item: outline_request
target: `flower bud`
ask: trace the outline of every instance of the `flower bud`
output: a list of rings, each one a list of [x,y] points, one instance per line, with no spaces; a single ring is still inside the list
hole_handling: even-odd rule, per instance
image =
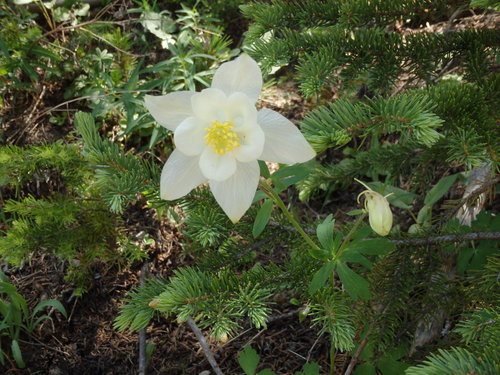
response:
[[[386,236],[391,231],[393,220],[393,216],[387,199],[379,193],[374,191],[362,182],[357,180],[369,189],[362,192],[358,195],[358,203],[360,196],[365,195],[365,200],[364,204],[366,212],[368,212],[370,225],[374,232],[382,236]]]
[[[392,227],[393,220],[393,216],[388,202],[386,198],[380,194],[374,191],[365,191],[365,207],[368,212],[369,216],[369,221],[370,225],[374,232],[382,236],[386,236],[390,231]]]

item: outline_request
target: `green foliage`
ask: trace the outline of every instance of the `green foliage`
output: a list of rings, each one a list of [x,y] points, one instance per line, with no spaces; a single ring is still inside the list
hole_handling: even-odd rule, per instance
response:
[[[70,262],[71,266],[65,276],[68,281],[76,283],[78,288],[75,294],[82,294],[92,276],[91,268],[97,259],[108,260],[118,259],[118,255],[111,244],[116,236],[116,219],[108,213],[103,204],[97,201],[59,195],[55,195],[50,198],[40,199],[29,196],[21,200],[8,200],[4,208],[5,212],[15,217],[10,227],[0,239],[0,257],[11,265],[19,266],[33,254],[42,252],[56,255],[60,261]]]
[[[246,375],[274,375],[276,373],[267,368],[257,373],[257,369],[260,361],[260,357],[254,349],[250,346],[246,346],[238,355],[238,362],[244,371]],[[304,372],[297,372],[293,375],[320,375],[318,363],[311,362],[313,363],[306,363],[303,368]]]
[[[452,59],[460,59],[467,67],[472,78],[483,80],[488,70],[484,57],[492,54],[490,48],[497,44],[498,33],[488,30],[467,30],[450,33],[418,33],[403,35],[387,31],[384,27],[397,20],[425,23],[427,15],[422,11],[427,7],[436,11],[436,7],[443,10],[451,1],[427,1],[423,2],[407,1],[362,1],[354,0],[337,2],[313,0],[292,2],[274,1],[270,4],[258,2],[251,3],[242,7],[244,14],[253,21],[247,33],[247,47],[251,55],[261,62],[267,71],[274,66],[297,64],[298,79],[303,93],[308,97],[319,94],[321,90],[333,84],[340,86],[342,90],[352,90],[354,85],[365,84],[369,90],[388,92],[402,72],[409,74],[411,82],[420,79],[429,81]]]
[[[21,147],[5,146],[0,149],[0,179],[4,194],[8,194],[1,214],[7,219],[4,235],[0,236],[0,259],[17,268],[36,254],[52,254],[61,262],[68,263],[65,279],[76,286],[75,295],[80,295],[85,292],[93,275],[92,268],[98,260],[115,264],[125,264],[144,258],[145,252],[139,248],[135,248],[118,231],[118,218],[109,212],[106,205],[96,197],[90,170],[77,147],[57,142],[50,145]]]
[[[464,314],[465,319],[460,322],[454,330],[462,336],[462,341],[468,346],[473,349],[475,353],[479,354],[483,352],[493,352],[495,351],[500,340],[500,312],[488,307],[487,309],[475,311],[471,314]]]
[[[75,126],[78,132],[82,135],[84,143],[83,156],[96,167],[96,186],[103,198],[107,203],[111,211],[117,213],[122,213],[127,204],[136,200],[139,194],[153,196],[158,194],[158,184],[160,173],[157,165],[143,158],[137,156],[124,154],[116,144],[100,136],[92,116],[83,112],[78,112],[75,116]]]
[[[114,324],[114,328],[122,331],[128,328],[132,330],[139,330],[146,327],[154,316],[156,311],[151,305],[152,301],[163,291],[167,283],[167,280],[161,279],[148,279],[140,288],[129,293],[126,303],[120,307],[120,314],[117,318]]]
[[[33,91],[33,85],[44,79],[44,75],[51,76],[57,75],[57,71],[56,67],[60,64],[62,60],[55,47],[47,45],[41,45],[38,43],[43,33],[43,29],[33,22],[33,15],[27,12],[16,13],[4,0],[0,4],[0,10],[2,13],[2,28],[0,31],[0,82],[2,83],[0,91],[0,96],[5,95],[9,91],[15,89],[21,91]]]
[[[144,328],[154,314],[150,307],[166,315],[175,314],[180,321],[185,321],[191,317],[199,321],[201,327],[211,327],[213,335],[219,340],[226,337],[240,327],[242,319],[247,316],[256,328],[265,327],[270,310],[268,300],[271,295],[271,290],[259,284],[256,271],[249,271],[241,277],[237,277],[230,271],[222,271],[212,274],[192,268],[184,268],[174,271],[174,275],[165,284],[151,283],[130,295],[129,305],[123,307],[120,315],[117,319],[115,326],[122,330],[127,328],[134,329]],[[151,299],[152,294],[157,293],[161,287],[161,292]],[[146,310],[146,302],[149,307]]]
[[[57,300],[46,300],[40,301],[31,311],[23,296],[19,294],[16,287],[11,284],[9,279],[4,273],[0,271],[0,337],[7,336],[11,343],[10,347],[12,356],[16,364],[20,368],[24,368],[25,364],[22,357],[22,352],[19,344],[19,340],[21,332],[31,334],[37,326],[45,320],[53,320],[49,315],[38,315],[48,307],[52,308],[60,313],[67,319],[67,312],[63,305]],[[5,365],[5,360],[8,355],[4,348],[0,346],[0,364]]]
[[[80,154],[78,148],[72,145],[65,145],[60,140],[52,144],[40,146],[29,146],[23,148],[11,145],[0,148],[0,186],[7,187],[14,190],[16,196],[23,195],[22,188],[29,182],[40,184],[46,183],[49,178],[62,180],[60,182],[68,189],[76,191],[81,187],[85,180],[89,175],[87,166]]]
[[[411,367],[405,371],[405,375],[465,375],[469,374],[488,375],[492,375],[497,374],[500,369],[498,365],[498,359],[494,353],[489,353],[480,358],[478,358],[464,348],[453,348],[447,351],[438,348],[438,354],[432,354],[422,365]]]
[[[500,2],[497,0],[471,0],[470,5],[472,7],[476,8],[493,9],[497,11],[500,10]]]
[[[337,350],[344,351],[350,351],[354,346],[354,339],[356,331],[354,324],[354,316],[351,303],[346,299],[344,295],[336,291],[329,291],[325,289],[315,296],[311,305],[309,314],[311,314],[313,326],[320,326],[320,333],[325,332],[329,334],[332,346]]]

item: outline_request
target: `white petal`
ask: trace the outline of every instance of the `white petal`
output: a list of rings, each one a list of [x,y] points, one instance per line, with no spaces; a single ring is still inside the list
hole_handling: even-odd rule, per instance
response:
[[[190,157],[185,155],[178,150],[174,150],[167,161],[163,168],[160,181],[160,195],[162,199],[171,200],[177,199],[187,194],[195,187],[207,181],[201,172],[198,165],[198,157]]]
[[[237,160],[241,162],[248,162],[259,159],[263,151],[264,147],[265,139],[265,135],[259,125],[255,124],[254,123],[254,127],[248,131],[239,133],[238,134],[240,141],[240,146],[234,149],[234,154]]]
[[[206,133],[204,124],[198,119],[194,117],[189,117],[178,126],[174,133],[174,142],[179,151],[188,156],[193,156],[201,154],[201,153],[205,147],[205,140],[204,138]]]
[[[221,90],[212,88],[207,88],[198,93],[191,98],[192,108],[195,116],[209,124],[214,121],[223,122],[227,121],[227,116],[225,109],[227,101],[227,97]]]
[[[222,181],[227,179],[235,173],[236,169],[236,160],[233,154],[229,152],[222,155],[217,154],[213,151],[211,147],[205,147],[205,148],[200,157],[199,162],[199,166],[202,172],[206,179],[218,181]]]
[[[238,163],[236,173],[228,179],[223,181],[209,181],[210,188],[215,198],[221,207],[234,224],[238,221],[248,209],[252,203],[258,185],[260,172],[257,160],[249,163]]]
[[[297,127],[290,121],[275,111],[267,109],[264,109],[258,112],[258,122],[265,134],[265,143],[263,152],[260,158],[262,160],[287,164],[301,163],[312,159],[316,154]]]
[[[212,87],[220,89],[229,95],[235,92],[241,92],[245,94],[255,103],[259,97],[263,83],[261,70],[256,62],[252,58],[245,54],[241,54],[236,60],[222,64],[215,73],[212,83]]]
[[[188,117],[193,116],[193,112],[191,108],[191,97],[196,93],[191,91],[178,91],[180,92],[175,92],[162,96],[154,96],[146,95],[144,101],[145,106],[157,122],[168,129],[174,131],[181,122]]]
[[[238,92],[233,94],[227,99],[226,110],[228,114],[228,120],[235,122],[235,131],[243,130],[246,128],[254,128],[257,121],[257,111],[253,102],[249,99],[247,95]]]

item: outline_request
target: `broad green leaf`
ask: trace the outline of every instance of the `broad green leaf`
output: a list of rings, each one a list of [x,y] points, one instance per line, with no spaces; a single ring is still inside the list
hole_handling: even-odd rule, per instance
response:
[[[356,367],[356,368],[354,372],[353,371],[353,375],[376,375],[376,370],[374,366],[372,364],[368,363],[364,363],[362,364]]]
[[[351,270],[348,266],[341,262],[337,262],[336,270],[343,285],[346,290],[350,296],[353,300],[357,300],[359,296],[362,300],[367,300],[371,298],[371,294],[369,290],[369,282],[361,276]]]
[[[17,366],[20,368],[24,368],[25,366],[25,364],[22,357],[22,353],[17,340],[12,340],[11,344],[11,348],[12,354]]]
[[[385,358],[385,357],[376,362],[377,367],[381,372],[384,375],[397,375],[404,374],[405,371],[410,365],[406,363],[392,360],[393,359]]]
[[[498,245],[499,245],[498,241],[488,240],[481,240],[475,249],[474,254],[467,269],[478,270],[484,267],[488,257],[493,255],[498,252]]]
[[[311,362],[313,363],[306,363],[303,368],[303,372],[298,373],[295,375],[320,375],[320,370],[319,365],[315,362]]]
[[[431,225],[432,210],[432,206],[430,205],[424,205],[420,210],[417,216],[417,224],[421,226],[422,227],[427,227]]]
[[[267,165],[264,161],[260,160],[258,161],[260,170],[260,175],[265,178],[265,179],[270,178],[270,173],[269,169]]]
[[[474,254],[475,250],[472,248],[461,248],[459,253],[457,257],[457,270],[462,276],[467,269],[468,265]]]
[[[380,371],[384,375],[397,375],[404,374],[404,371],[410,366],[403,362],[397,361],[408,354],[408,349],[403,346],[399,346],[391,349],[387,352],[376,362],[376,366]]]
[[[277,191],[279,192],[300,181],[307,177],[311,173],[311,169],[307,163],[303,163],[290,166],[283,167],[274,173],[273,173],[271,177],[275,185]]]
[[[314,275],[308,290],[309,294],[313,294],[325,284],[335,268],[336,261],[331,261],[324,264]]]
[[[308,251],[309,255],[315,259],[321,260],[325,262],[329,261],[331,258],[331,253],[322,248],[318,249],[309,248]]]
[[[259,360],[260,362],[260,357],[254,349],[250,346],[246,346],[238,355],[238,362],[244,371],[246,375],[254,375],[258,366]]]
[[[424,204],[428,206],[432,206],[434,204],[445,195],[457,179],[458,173],[453,175],[447,176],[440,179],[436,185],[434,185],[432,189],[427,193],[424,200]]]
[[[370,226],[366,225],[361,227],[354,232],[351,237],[354,241],[355,240],[363,239],[369,236],[372,232],[372,230]]]
[[[270,219],[273,207],[273,200],[267,199],[262,205],[259,210],[257,214],[253,225],[252,234],[254,238],[258,237],[263,231],[268,223]]]
[[[343,252],[343,253],[339,259],[340,260],[345,262],[356,263],[363,265],[365,268],[370,269],[372,268],[372,263],[365,257],[359,253],[354,251],[349,251],[350,250]]]
[[[352,251],[357,252],[364,254],[371,255],[377,255],[386,254],[396,248],[395,244],[384,238],[379,238],[375,239],[362,239],[351,242],[347,247],[346,252]]]
[[[276,373],[269,369],[265,369],[261,371],[257,374],[260,375],[276,375]]]
[[[325,250],[331,251],[333,248],[333,241],[334,225],[335,221],[331,213],[323,222],[318,225],[316,231],[318,239]]]

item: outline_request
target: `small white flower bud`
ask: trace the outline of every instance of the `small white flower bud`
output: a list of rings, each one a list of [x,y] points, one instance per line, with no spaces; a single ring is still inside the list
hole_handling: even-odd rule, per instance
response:
[[[382,236],[386,236],[391,230],[393,222],[393,216],[387,199],[379,193],[374,191],[360,181],[356,180],[369,189],[362,192],[358,196],[358,203],[360,196],[365,195],[365,200],[364,204],[366,212],[368,212],[370,225],[374,232]]]

